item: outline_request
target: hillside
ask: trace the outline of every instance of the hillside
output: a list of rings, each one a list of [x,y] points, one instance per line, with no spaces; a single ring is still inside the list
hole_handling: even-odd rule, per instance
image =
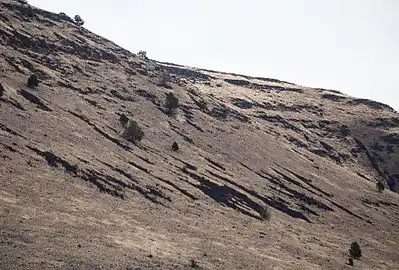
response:
[[[189,67],[142,58],[75,24],[68,16],[38,9],[20,1],[0,0],[0,269],[344,269],[399,269],[399,114],[388,106],[374,101],[352,97],[333,90],[310,88],[275,79],[259,78]],[[133,143],[123,136],[125,128],[120,121],[122,114],[137,122],[144,132],[143,140]],[[349,246],[354,240],[360,244],[363,255],[352,267],[347,265]],[[165,97],[171,91],[179,100],[179,107],[174,115],[169,115],[164,107]],[[27,87],[27,79],[35,73],[41,82],[36,88]],[[261,220],[262,209],[270,209],[270,220]],[[381,193],[375,188],[378,180],[387,188]],[[174,141],[180,146],[178,151],[171,150]]]

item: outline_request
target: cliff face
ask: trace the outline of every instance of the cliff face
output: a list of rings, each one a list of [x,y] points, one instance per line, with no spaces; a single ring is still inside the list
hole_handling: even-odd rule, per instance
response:
[[[398,265],[399,218],[399,183],[399,114],[388,106],[369,100],[354,98],[332,90],[309,88],[274,79],[258,78],[187,67],[140,58],[109,41],[75,25],[68,17],[38,9],[18,1],[0,0],[0,15],[0,193],[0,265],[7,269],[55,269],[140,268],[180,269],[197,266],[207,269],[298,269],[336,269],[345,266],[351,241],[359,241],[364,256],[354,264],[361,269],[392,269]],[[143,141],[131,143],[123,137],[124,128],[120,121],[121,114],[137,122],[144,132]],[[175,115],[168,115],[163,105],[168,92],[178,97],[180,105]],[[33,89],[26,86],[26,81],[34,73],[40,80],[39,86]],[[260,215],[266,207],[271,211],[270,220],[263,221]],[[380,194],[375,187],[379,180],[388,188]],[[172,142],[178,142],[179,151],[172,151]]]

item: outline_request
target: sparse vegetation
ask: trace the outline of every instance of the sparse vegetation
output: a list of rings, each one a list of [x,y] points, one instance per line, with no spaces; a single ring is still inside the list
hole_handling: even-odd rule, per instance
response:
[[[177,142],[174,142],[172,145],[172,150],[174,151],[178,151],[179,150],[179,146],[178,146]]]
[[[311,268],[334,269],[395,269],[399,262],[399,250],[395,237],[398,230],[399,188],[398,166],[399,162],[399,115],[385,110],[373,110],[362,104],[357,107],[349,106],[350,97],[335,103],[320,96],[324,93],[305,86],[198,68],[155,60],[156,54],[147,46],[140,46],[133,54],[109,40],[88,31],[93,20],[82,11],[58,10],[65,12],[59,15],[31,5],[36,16],[30,18],[26,13],[27,6],[11,0],[0,0],[0,40],[2,58],[0,68],[0,165],[2,189],[0,196],[2,202],[1,269],[29,268],[136,269],[156,268],[197,270],[204,268],[224,269]],[[251,85],[240,87],[228,84],[224,79],[247,79]],[[80,26],[75,25],[74,16],[77,12],[90,23]],[[142,61],[136,53],[142,48],[150,51],[150,59]],[[230,37],[252,38],[243,27]],[[302,94],[284,90],[289,87],[304,89]],[[216,16],[226,12],[225,6],[211,12]],[[277,41],[270,32],[262,31],[272,43]],[[100,20],[112,20],[110,14],[104,14]],[[213,39],[193,32],[200,39]],[[125,35],[138,39],[133,31]],[[70,17],[70,21],[63,20],[66,12]],[[215,44],[226,49],[230,44]],[[287,47],[295,46],[295,39]],[[149,19],[140,18],[144,24]],[[282,13],[280,20],[287,20]]]
[[[135,143],[139,141],[141,141],[144,136],[144,133],[141,128],[136,121],[132,120],[130,120],[129,125],[126,127],[123,135],[127,140],[132,142]]]
[[[270,220],[271,216],[271,212],[269,208],[266,206],[262,206],[259,211],[259,214],[261,218],[263,221],[267,221]]]
[[[34,88],[38,86],[39,84],[39,80],[35,74],[32,75],[28,78],[27,85],[29,88]]]
[[[27,3],[28,4],[26,10],[26,14],[30,17],[34,17],[35,15],[35,13],[32,7],[32,6]]]
[[[2,84],[0,84],[0,97],[2,97],[5,91],[5,90]]]
[[[165,107],[166,107],[168,111],[166,112],[170,115],[173,114],[175,112],[179,105],[179,101],[177,97],[171,92],[167,94],[165,103]]]
[[[349,250],[349,255],[350,253],[351,258],[358,259],[362,256],[362,254],[360,246],[357,242],[352,242]]]
[[[29,5],[28,1],[24,0],[16,0],[16,2],[20,3],[24,8],[20,11],[24,12],[22,13],[28,16],[29,17],[34,17],[35,15],[35,13],[31,5]]]
[[[83,26],[85,22],[84,21],[80,16],[81,15],[75,15],[74,17],[74,21],[77,26]]]
[[[379,181],[378,181],[376,185],[377,188],[379,192],[383,192],[381,191],[385,190],[385,188],[384,184]]]
[[[200,268],[198,264],[195,260],[191,260],[190,267],[192,268],[199,269]]]
[[[170,77],[169,73],[168,73],[164,71],[160,74],[159,81],[157,83],[158,86],[164,87],[170,89],[172,89],[172,87],[167,83],[171,81],[171,77]]]
[[[64,12],[60,12],[59,15],[61,19],[74,23],[75,23],[75,21],[65,13]]]
[[[128,125],[129,119],[125,114],[122,114],[119,119],[120,122],[123,127],[126,127],[127,123]]]
[[[140,50],[137,54],[137,55],[140,59],[147,60],[148,59],[146,51]]]

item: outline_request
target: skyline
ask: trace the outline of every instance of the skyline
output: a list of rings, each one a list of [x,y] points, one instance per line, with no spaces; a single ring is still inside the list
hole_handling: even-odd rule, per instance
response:
[[[142,0],[84,1],[71,0],[60,4],[50,0],[29,0],[30,4],[56,13],[63,12],[72,17],[78,13],[86,22],[84,27],[135,53],[144,49],[151,59],[183,65],[253,76],[274,78],[310,87],[333,89],[355,97],[372,99],[389,105],[399,112],[399,34],[399,2],[392,0],[372,1],[374,0],[330,1],[304,0],[300,1],[279,0],[261,1],[220,1],[216,3],[209,0],[193,3],[181,0],[172,0],[167,2],[159,0],[147,1]]]

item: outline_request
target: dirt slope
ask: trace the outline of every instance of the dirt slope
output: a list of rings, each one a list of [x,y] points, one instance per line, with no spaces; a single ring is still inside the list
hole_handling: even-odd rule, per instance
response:
[[[399,269],[399,195],[393,191],[399,191],[399,114],[387,105],[368,100],[354,98],[332,90],[309,88],[273,79],[259,78],[199,69],[142,59],[109,41],[73,24],[67,17],[31,7],[18,1],[0,0],[0,9],[0,269],[347,269],[348,249],[352,241],[359,241],[364,256],[354,264],[356,269]],[[124,129],[119,120],[122,113],[138,122],[145,134],[141,142],[134,144],[122,137]],[[164,107],[165,95],[172,91],[181,101],[175,116],[167,116]],[[41,82],[35,90],[26,86],[27,78],[36,73]],[[270,221],[262,221],[259,214],[265,206],[271,210]],[[386,190],[380,194],[376,189],[377,180],[385,184]],[[181,149],[175,153],[171,148],[176,141]]]

